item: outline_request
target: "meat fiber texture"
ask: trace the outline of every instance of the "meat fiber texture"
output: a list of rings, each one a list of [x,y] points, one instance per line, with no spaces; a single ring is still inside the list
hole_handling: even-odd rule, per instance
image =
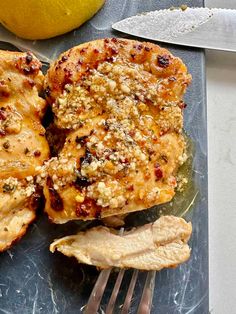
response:
[[[93,228],[85,232],[81,232],[76,235],[64,237],[52,243],[49,249],[53,252],[58,251],[69,257],[74,256],[78,262],[96,266],[100,268],[118,267],[121,268],[134,268],[144,270],[159,270],[168,267],[175,267],[189,259],[190,253],[190,249],[187,243],[191,235],[192,229],[191,223],[187,223],[184,219],[172,216],[163,216],[156,221],[132,230],[121,235],[116,231],[102,226]]]

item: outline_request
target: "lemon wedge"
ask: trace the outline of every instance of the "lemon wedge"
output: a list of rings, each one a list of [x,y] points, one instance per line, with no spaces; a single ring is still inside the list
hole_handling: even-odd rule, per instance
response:
[[[1,0],[0,21],[6,28],[21,38],[30,39],[47,39],[65,33],[78,27],[93,16],[102,6],[104,4],[105,0],[42,0]]]

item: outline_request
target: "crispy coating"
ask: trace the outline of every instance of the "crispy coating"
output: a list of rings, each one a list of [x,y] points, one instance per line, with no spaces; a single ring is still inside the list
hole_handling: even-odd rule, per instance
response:
[[[183,95],[191,79],[186,67],[180,59],[175,57],[167,50],[153,44],[114,38],[93,41],[73,48],[61,55],[48,71],[45,82],[47,98],[52,107],[57,127],[67,132],[65,143],[58,157],[51,160],[45,174],[44,192],[46,199],[46,210],[52,220],[57,223],[63,223],[72,219],[88,219],[101,218],[145,209],[171,200],[175,193],[176,181],[175,176],[178,168],[186,159],[184,138],[182,134],[183,122]]]
[[[42,165],[43,161],[49,157],[49,150],[47,142],[44,135],[45,131],[40,121],[45,109],[46,103],[39,95],[42,90],[44,76],[40,70],[42,64],[30,53],[25,53],[4,51],[0,51],[0,171],[0,252],[8,248],[11,244],[22,236],[25,232],[29,223],[35,218],[35,211],[36,205],[34,201],[37,193],[34,178],[37,173],[37,168]]]

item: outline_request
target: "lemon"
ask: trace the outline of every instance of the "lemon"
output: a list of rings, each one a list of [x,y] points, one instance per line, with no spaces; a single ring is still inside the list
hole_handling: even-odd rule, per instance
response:
[[[0,21],[6,28],[20,37],[27,39],[44,39],[53,37],[67,32],[78,27],[95,14],[102,6],[106,0],[19,0],[1,0]]]

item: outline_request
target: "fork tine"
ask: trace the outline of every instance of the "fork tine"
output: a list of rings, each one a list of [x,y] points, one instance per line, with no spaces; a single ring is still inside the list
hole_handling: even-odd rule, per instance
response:
[[[121,269],[117,277],[116,282],[113,289],[108,305],[106,309],[106,314],[112,314],[113,312],[114,307],[117,297],[122,281],[125,271],[124,269]]]
[[[87,304],[85,309],[84,314],[86,314],[97,313],[101,300],[111,272],[111,268],[109,268],[101,271],[94,287],[91,293]]]
[[[135,269],[132,275],[132,276],[129,287],[127,293],[122,309],[121,314],[127,314],[130,307],[130,304],[132,299],[133,293],[137,279],[139,271],[136,269]]]
[[[143,292],[139,306],[137,313],[138,314],[149,314],[151,310],[153,294],[154,290],[155,284],[156,271],[149,271],[147,274],[146,280]]]
[[[108,268],[110,269],[105,269],[101,271],[98,277],[94,287],[91,293],[87,304],[85,308],[84,314],[93,314],[97,313],[105,289],[111,272],[112,270],[112,268]],[[119,235],[122,235],[124,232],[124,228],[121,228],[119,232]]]

